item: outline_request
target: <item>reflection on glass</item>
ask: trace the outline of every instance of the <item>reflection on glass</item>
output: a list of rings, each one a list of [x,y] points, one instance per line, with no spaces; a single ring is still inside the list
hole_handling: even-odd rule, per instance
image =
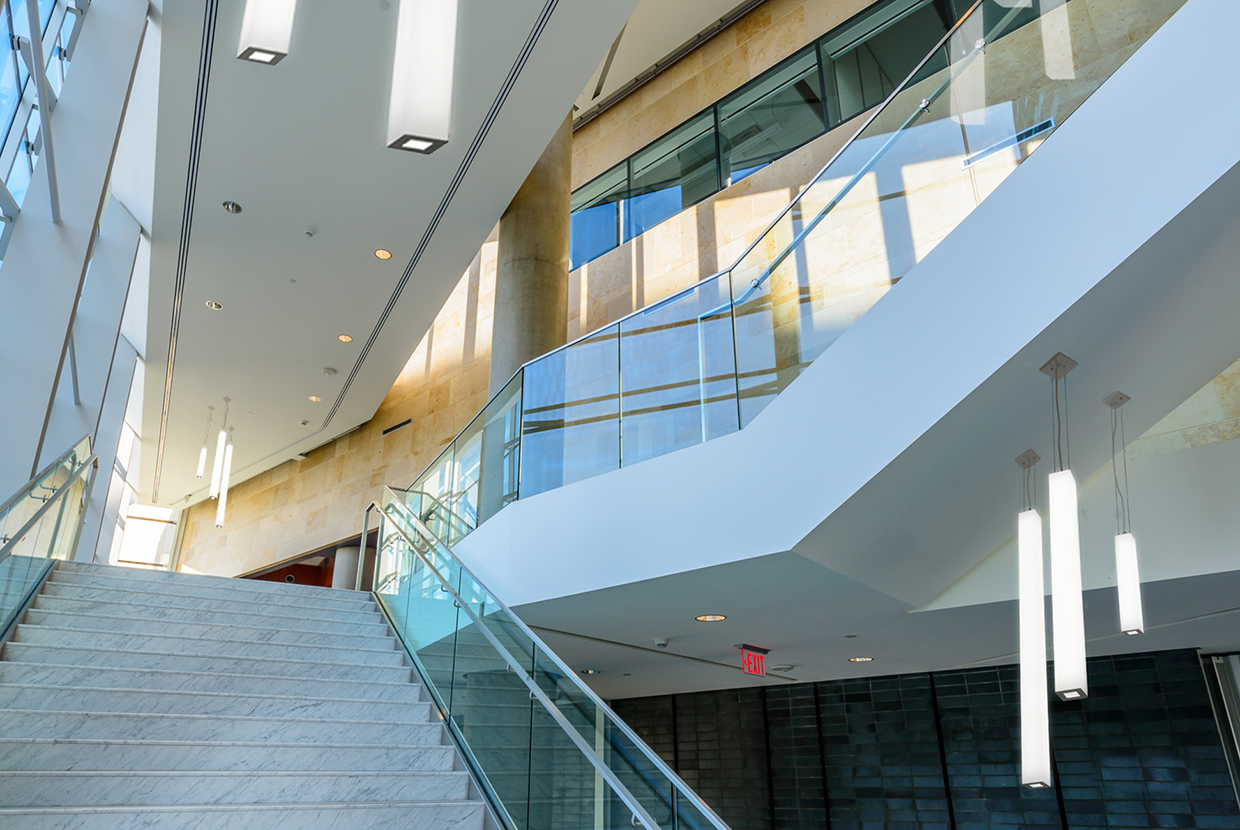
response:
[[[570,243],[570,269],[575,269],[620,245],[622,234],[623,201],[628,195],[628,161],[617,166],[575,191],[571,196]]]
[[[811,48],[759,77],[723,100],[718,106],[724,185],[730,186],[821,134],[826,127],[817,57]]]
[[[713,112],[706,112],[696,117],[633,156],[631,162],[631,196],[629,201],[626,239],[637,236],[717,191],[719,187]]]
[[[524,498],[619,468],[620,456],[618,329],[614,326],[548,355],[525,367],[523,384],[522,449],[520,497]]]
[[[521,448],[521,411],[523,371],[518,373],[499,394],[489,402],[482,415],[483,429],[481,472],[478,501],[478,523],[484,521],[517,498]]]
[[[620,324],[621,350],[623,465],[629,465],[738,430],[735,369],[729,284],[726,275],[710,280],[627,319]]]

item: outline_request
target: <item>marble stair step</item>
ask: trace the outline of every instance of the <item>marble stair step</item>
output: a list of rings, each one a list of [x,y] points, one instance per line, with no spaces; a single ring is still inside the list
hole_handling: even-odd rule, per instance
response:
[[[354,830],[482,830],[485,814],[482,802],[398,802],[386,804],[289,804],[151,808],[124,808],[0,810],[0,825],[9,830],[117,830],[121,828],[142,828],[146,830]]]
[[[419,724],[429,723],[432,715],[430,703],[307,696],[303,694],[250,694],[113,688],[81,687],[0,683],[0,709],[107,712],[312,718],[324,720],[359,720]]]
[[[34,599],[33,608],[151,618],[165,618],[177,620],[200,620],[207,624],[255,624],[255,620],[276,620],[273,624],[289,628],[289,620],[312,622],[320,626],[327,624],[359,624],[378,625],[384,622],[377,608],[367,612],[317,611],[313,609],[295,609],[288,606],[246,602],[225,603],[207,600],[183,600],[184,604],[174,604],[174,597],[165,597],[169,602],[154,605],[143,602],[133,602],[125,592],[100,592],[101,598],[91,599],[53,595],[43,591]]]
[[[442,740],[442,727],[439,723],[405,724],[350,720],[329,721],[301,718],[247,717],[212,715],[32,711],[0,709],[0,739],[82,739],[144,741],[178,741],[312,743],[345,740],[358,743],[416,745],[435,745]]]
[[[365,610],[373,607],[373,599],[366,593],[351,591],[338,591],[335,596],[304,592],[261,592],[241,590],[228,583],[221,585],[205,585],[175,581],[165,584],[108,576],[56,571],[49,576],[48,585],[93,590],[104,590],[143,595],[187,597],[256,602],[266,604],[281,604],[301,608],[337,609],[346,611]]]
[[[307,661],[255,659],[234,656],[222,657],[185,655],[152,651],[110,650],[8,642],[0,653],[0,660],[65,665],[176,670],[183,671],[365,681],[405,682],[412,680],[412,669],[405,667]]]
[[[225,625],[209,625],[91,614],[76,614],[65,612],[31,609],[24,620],[27,625],[122,633],[136,635],[150,635],[174,637],[203,637],[224,639],[239,643],[258,643],[309,646],[330,646],[346,649],[375,650],[393,650],[398,646],[395,637],[379,623],[372,627],[375,633],[344,634],[336,632],[314,631],[263,626]]]
[[[405,656],[392,646],[382,650],[347,648],[330,645],[305,645],[240,642],[216,636],[176,636],[106,632],[40,625],[18,625],[13,641],[28,644],[70,645],[76,648],[146,651],[201,656],[235,656],[258,659],[360,663],[379,666],[401,666]]]
[[[449,745],[419,746],[346,743],[199,742],[135,741],[89,739],[24,739],[0,739],[0,766],[5,771],[131,771],[154,770],[181,771],[453,771],[456,751]]]
[[[407,681],[383,682],[295,677],[276,677],[258,674],[239,674],[222,672],[87,666],[9,661],[0,661],[0,683],[100,688],[137,689],[152,691],[170,691],[282,695],[298,695],[310,698],[324,697],[418,703],[423,701],[421,685]]]
[[[344,603],[328,602],[316,599],[304,602],[284,596],[246,595],[223,591],[221,596],[199,596],[189,593],[145,592],[84,585],[71,585],[49,581],[44,585],[41,595],[98,601],[121,601],[136,605],[209,608],[218,612],[238,612],[245,613],[254,608],[274,609],[280,615],[316,617],[326,613],[338,618],[344,615],[369,615],[377,613],[377,608],[371,603],[354,602]]]
[[[115,772],[65,772],[29,771],[0,774],[0,808],[129,807],[187,805],[285,804],[302,803],[440,802],[463,801],[468,797],[469,777],[466,772],[294,772],[163,772],[155,771]]]
[[[50,598],[42,594],[36,597],[26,622],[37,623],[36,613],[85,615],[155,623],[178,623],[196,626],[227,625],[260,628],[273,627],[288,630],[359,636],[390,636],[390,628],[379,615],[360,620],[336,620],[299,616],[285,616],[263,613],[237,613],[221,614],[209,609],[186,609],[137,605],[121,602],[90,602],[61,598]]]
[[[210,587],[226,587],[236,591],[250,591],[263,593],[317,595],[332,598],[357,592],[318,586],[198,574],[129,568],[89,563],[65,561],[60,563],[56,571],[60,573],[92,576],[109,579],[124,579],[159,585],[200,585]],[[362,592],[362,596],[368,596],[368,592]]]

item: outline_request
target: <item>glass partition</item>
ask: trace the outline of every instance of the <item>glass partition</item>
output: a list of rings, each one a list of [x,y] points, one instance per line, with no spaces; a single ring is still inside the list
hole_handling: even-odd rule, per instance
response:
[[[555,655],[459,561],[454,552],[408,509],[414,495],[385,489],[381,506],[380,547],[381,570],[395,569],[388,589],[377,593],[435,703],[488,797],[512,830],[645,827],[649,830],[728,830],[727,826]]]
[[[838,62],[864,49],[894,84],[875,88],[891,91],[852,138],[730,268],[526,365],[413,486],[439,507],[419,515],[454,541],[509,503],[743,429],[985,199],[1184,2],[1170,0],[1154,15],[1143,0],[889,0],[725,99],[718,108],[728,176],[751,171],[787,148],[775,132],[759,139],[753,128],[773,120],[808,134],[814,122],[814,55]],[[642,229],[685,202],[686,175],[707,183],[717,167],[704,146],[716,123],[702,115],[633,157],[599,193],[619,194],[623,168],[633,203],[644,205],[629,229]],[[864,72],[857,71],[851,93],[863,108],[875,106]],[[825,96],[828,106],[842,107],[841,74],[832,69]],[[926,41],[933,45],[916,61],[895,58]],[[612,200],[620,217],[628,203]]]

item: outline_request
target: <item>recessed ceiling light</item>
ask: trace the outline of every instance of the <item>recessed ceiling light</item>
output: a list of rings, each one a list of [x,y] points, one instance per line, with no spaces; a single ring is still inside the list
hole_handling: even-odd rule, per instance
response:
[[[705,614],[694,617],[697,621],[706,622],[711,622],[722,621],[726,619],[726,615],[716,614]]]
[[[401,146],[405,149],[417,152],[427,152],[435,143],[426,140],[415,138],[407,138]]]
[[[333,376],[337,374],[337,369],[329,367],[325,367],[322,371],[325,376]]]
[[[207,307],[213,310],[220,310],[224,307],[221,303],[214,301],[207,301],[206,304]]]
[[[238,214],[242,212],[242,207],[237,203],[233,201],[225,201],[222,203],[224,209],[231,214]]]
[[[595,675],[600,673],[600,670],[590,669],[583,669],[578,672],[584,675]]]
[[[312,402],[316,402],[316,403],[321,401],[321,397],[312,395],[307,398]]]
[[[338,340],[342,342],[347,343],[352,342],[353,338],[346,334],[338,335]]]
[[[389,250],[380,248],[375,250],[374,254],[378,259],[383,260],[387,260],[391,258],[392,254]]]
[[[267,64],[271,64],[277,60],[277,57],[284,57],[271,52],[267,52],[255,49],[251,49],[244,55],[244,59]]]
[[[859,635],[853,634],[848,634],[844,635],[844,638],[848,639],[852,639],[857,637]]]
[[[771,666],[769,670],[776,672],[789,672],[793,670],[795,666],[787,664]]]
[[[875,659],[871,657],[852,657],[848,658],[850,662],[859,663],[867,662],[871,662]]]

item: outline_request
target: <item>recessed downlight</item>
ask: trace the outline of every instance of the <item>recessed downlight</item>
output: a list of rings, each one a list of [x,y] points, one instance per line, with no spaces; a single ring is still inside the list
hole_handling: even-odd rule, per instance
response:
[[[719,614],[703,614],[695,617],[695,620],[703,622],[716,622],[725,620],[727,616]]]
[[[852,657],[848,658],[850,662],[861,663],[871,662],[875,659],[872,657]]]
[[[600,671],[595,669],[582,669],[578,672],[584,675],[596,675],[600,673]]]
[[[780,665],[771,666],[769,670],[775,672],[788,672],[792,671],[795,667],[790,664],[784,664]]]
[[[242,212],[242,207],[234,201],[229,200],[222,203],[224,209],[230,214],[238,214]]]
[[[224,306],[220,303],[215,301],[206,301],[206,306],[213,310],[221,310]]]
[[[346,334],[338,335],[338,340],[342,342],[347,343],[352,342],[353,338]]]
[[[392,258],[392,254],[389,250],[380,248],[375,250],[374,254],[378,259],[383,260],[388,260]]]
[[[318,396],[312,395],[308,397],[308,400],[312,402],[316,402],[316,403],[321,401],[321,398]]]

